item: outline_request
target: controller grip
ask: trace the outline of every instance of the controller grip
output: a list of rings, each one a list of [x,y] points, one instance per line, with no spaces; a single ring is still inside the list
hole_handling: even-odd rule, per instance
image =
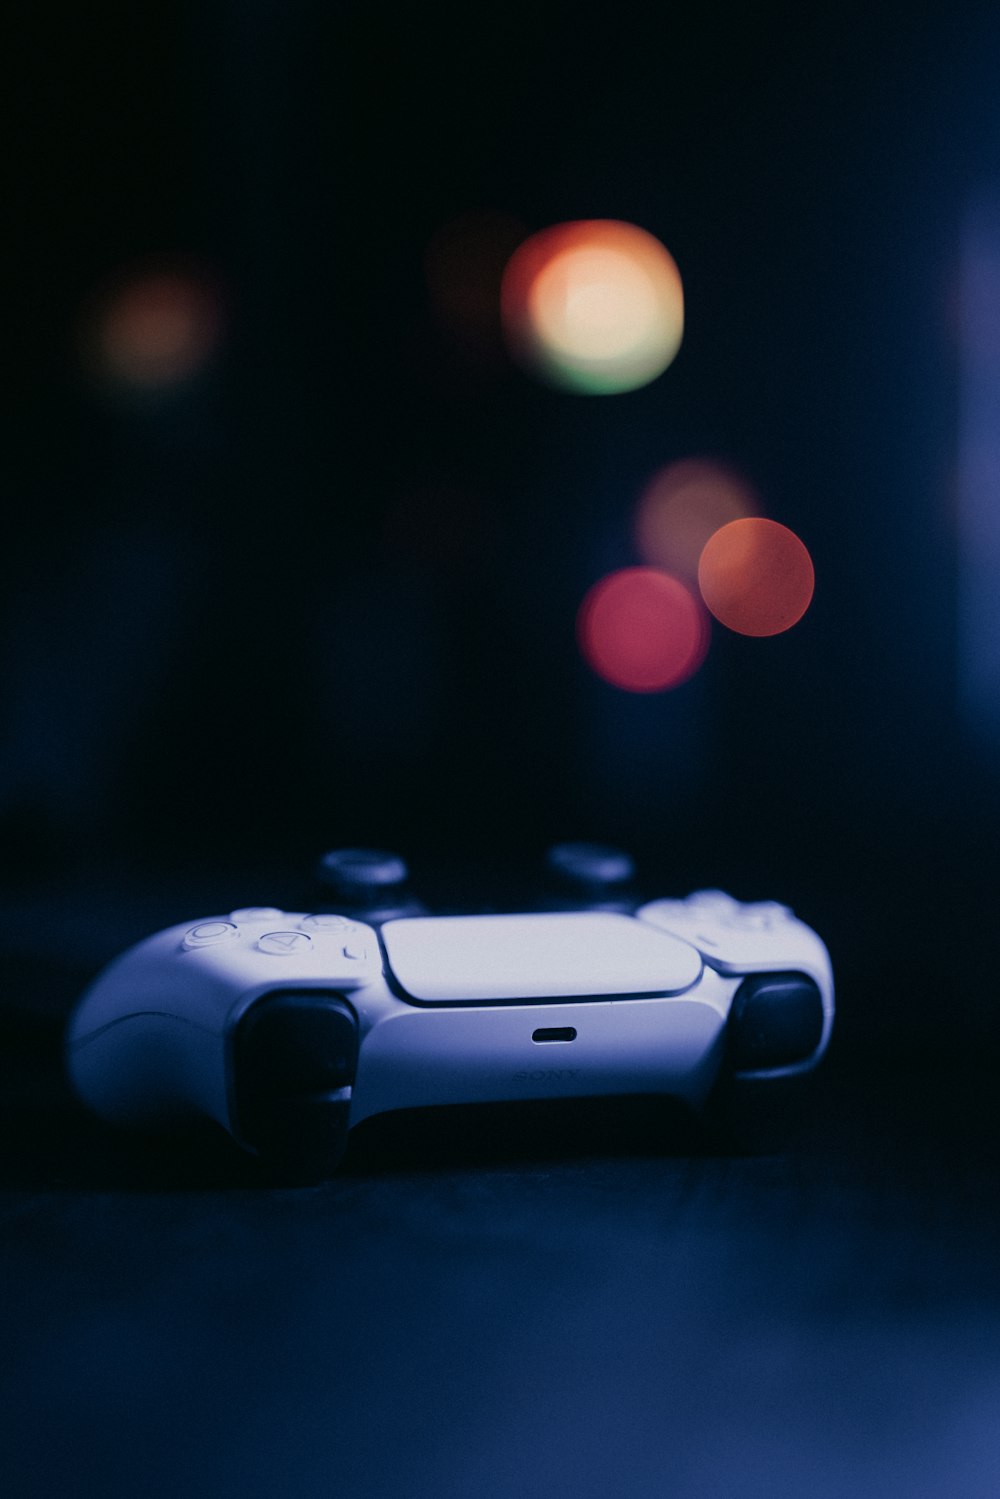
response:
[[[801,1132],[804,1117],[814,1101],[809,1064],[821,1042],[824,1025],[823,999],[815,980],[800,972],[752,974],[744,979],[734,997],[728,1019],[726,1053],[723,1065],[706,1107],[706,1119],[712,1132],[720,1137],[724,1150],[748,1154],[768,1154],[782,1149]]]
[[[235,1135],[258,1154],[269,1175],[288,1184],[322,1180],[336,1169],[346,1148],[352,1090],[357,1070],[358,1030],[355,1013],[341,995],[327,991],[275,991],[260,998],[243,1014],[232,1032],[230,1050]]]
[[[819,1046],[823,1034],[824,1018],[822,998],[816,982],[803,973],[754,973],[743,980],[733,999],[728,1022],[729,1040],[729,1066],[736,1073],[765,1071],[807,1062]]]

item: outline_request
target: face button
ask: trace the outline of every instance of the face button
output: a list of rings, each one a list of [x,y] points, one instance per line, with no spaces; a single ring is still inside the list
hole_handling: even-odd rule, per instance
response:
[[[268,923],[278,921],[284,914],[279,908],[260,906],[241,908],[230,912],[230,918],[233,922],[247,924]]]
[[[352,960],[363,961],[367,958],[367,949],[358,943],[349,943],[344,946],[343,950],[345,957]]]
[[[790,907],[777,902],[766,901],[748,904],[744,908],[745,913],[753,918],[765,921],[769,924],[773,924],[781,920],[793,918],[793,913]]]
[[[745,904],[732,913],[725,924],[751,931],[761,931],[768,930],[784,919],[790,917],[792,913],[787,907],[775,902],[759,902]]]
[[[237,926],[229,922],[218,921],[201,924],[189,930],[183,940],[183,945],[187,950],[196,949],[232,940],[239,934]]]
[[[299,924],[300,929],[314,935],[319,934],[327,934],[338,935],[348,933],[354,929],[355,923],[341,915],[330,913],[318,913],[305,916]]]
[[[306,933],[295,931],[277,931],[262,935],[256,944],[259,950],[270,955],[285,956],[292,954],[302,955],[312,947],[312,940]]]
[[[700,912],[722,912],[732,910],[737,904],[732,897],[719,889],[706,889],[693,892],[687,899],[686,904],[690,907],[696,908]]]

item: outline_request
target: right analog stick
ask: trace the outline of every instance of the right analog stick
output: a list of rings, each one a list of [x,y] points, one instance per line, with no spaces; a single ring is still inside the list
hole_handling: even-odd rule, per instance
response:
[[[616,892],[631,882],[635,875],[634,861],[628,853],[610,845],[586,842],[567,842],[554,845],[546,853],[545,866],[548,877],[564,891],[592,896],[600,892]]]
[[[399,855],[388,851],[364,848],[333,849],[321,856],[317,866],[317,875],[320,882],[331,891],[333,898],[351,905],[374,904],[384,897],[398,893],[407,883],[409,874],[406,863]]]

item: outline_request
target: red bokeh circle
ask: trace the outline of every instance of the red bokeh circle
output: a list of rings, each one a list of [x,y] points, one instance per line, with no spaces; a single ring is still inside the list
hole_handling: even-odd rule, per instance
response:
[[[611,573],[594,584],[582,601],[577,620],[577,638],[584,658],[595,673],[619,689],[639,693],[652,693],[675,687],[693,676],[704,660],[709,641],[709,624],[698,599],[680,579],[653,567],[630,567]]]

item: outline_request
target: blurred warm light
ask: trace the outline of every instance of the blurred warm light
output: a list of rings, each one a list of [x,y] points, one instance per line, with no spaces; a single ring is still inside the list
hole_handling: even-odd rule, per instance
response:
[[[769,519],[751,517],[733,521],[716,531],[705,545],[698,565],[698,583],[706,606],[719,621],[735,632],[756,637],[775,635],[790,628],[803,616],[811,601],[814,589],[814,570],[809,551],[792,530]]]
[[[186,381],[204,365],[218,344],[221,320],[218,296],[208,282],[192,272],[172,267],[132,271],[120,277],[96,299],[86,331],[85,358],[99,376],[119,386],[151,391],[167,389]]]
[[[650,567],[629,567],[608,575],[594,584],[583,600],[576,623],[579,646],[588,665],[607,682],[624,690],[646,694],[676,687],[692,676],[703,662],[709,643],[708,620],[692,591],[680,579]]]
[[[470,212],[445,223],[434,233],[425,251],[424,266],[429,296],[439,323],[470,352],[502,357],[500,297],[504,267],[519,244],[526,238],[527,230],[517,219],[502,212],[484,209]]]
[[[599,394],[628,391],[646,384],[662,373],[676,355],[684,332],[683,291],[677,266],[664,246],[651,234],[631,224],[606,219],[561,224],[532,235],[511,257],[503,277],[502,308],[505,335],[514,356],[555,386],[579,392]]]
[[[699,559],[706,543],[714,532],[731,521],[754,514],[757,509],[756,497],[748,484],[735,471],[720,463],[704,459],[689,458],[669,465],[658,472],[645,489],[636,508],[634,526],[637,549],[645,562],[692,579],[697,577]]]

